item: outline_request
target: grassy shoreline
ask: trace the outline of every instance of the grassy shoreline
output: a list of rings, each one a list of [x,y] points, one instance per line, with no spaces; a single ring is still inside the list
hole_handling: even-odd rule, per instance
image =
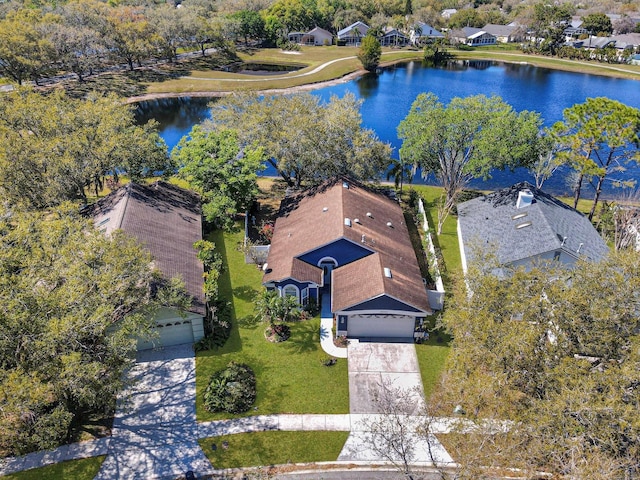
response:
[[[224,96],[240,91],[251,91],[264,94],[279,93],[285,94],[300,91],[307,91],[349,81],[367,73],[361,66],[356,57],[357,49],[353,47],[303,47],[300,52],[289,52],[273,49],[261,49],[238,54],[244,62],[265,63],[301,63],[307,65],[300,70],[280,75],[261,77],[209,69],[195,68],[178,77],[156,82],[143,82],[145,93],[128,97],[127,102],[131,103],[159,98],[166,98],[186,96],[215,97]],[[535,55],[527,55],[512,49],[485,47],[471,51],[451,50],[454,60],[486,60],[529,65],[541,68],[635,80],[640,80],[640,66],[624,65],[612,65],[593,62],[576,61]],[[410,49],[384,49],[380,66],[385,67],[404,62],[422,59],[422,51]]]

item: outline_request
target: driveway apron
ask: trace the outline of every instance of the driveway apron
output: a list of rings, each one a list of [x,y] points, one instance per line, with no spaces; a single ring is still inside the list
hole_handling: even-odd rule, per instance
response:
[[[195,359],[192,345],[180,345],[159,350],[139,352],[136,364],[129,373],[130,386],[120,396],[113,427],[112,438],[107,456],[97,476],[96,480],[131,479],[176,478],[191,470],[199,475],[213,473],[213,468],[198,445],[195,410]]]
[[[414,343],[386,343],[349,341],[348,349],[348,368],[350,403],[350,414],[370,414],[380,412],[375,402],[375,393],[384,385],[405,390],[418,389],[421,393],[423,389]],[[422,396],[416,393],[415,399],[416,407],[415,413],[419,413],[424,408],[424,401]]]

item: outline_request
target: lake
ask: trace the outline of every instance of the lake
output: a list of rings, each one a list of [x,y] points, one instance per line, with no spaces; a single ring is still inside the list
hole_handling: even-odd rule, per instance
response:
[[[333,95],[344,96],[348,91],[364,101],[361,110],[364,126],[375,131],[380,139],[391,144],[396,158],[401,143],[396,134],[396,127],[409,111],[411,104],[419,93],[432,92],[446,104],[454,97],[464,97],[477,94],[498,95],[517,110],[531,110],[539,112],[548,126],[562,119],[562,110],[591,97],[605,96],[640,109],[640,82],[592,75],[558,71],[521,64],[511,64],[489,61],[455,61],[439,67],[426,67],[420,62],[408,62],[384,69],[378,74],[368,74],[352,81],[311,91],[326,101]],[[160,124],[160,133],[170,149],[195,125],[211,115],[207,105],[211,99],[195,98],[155,100],[141,104],[140,122],[154,117]],[[494,171],[490,180],[475,180],[471,185],[477,188],[492,189],[501,188],[523,180],[534,181],[526,170],[521,169],[514,172]],[[568,194],[570,191],[566,184],[566,171],[557,173],[543,185],[545,190],[555,194]],[[640,167],[633,167],[619,177],[640,179]],[[605,187],[605,193],[608,197],[620,194],[621,190],[608,183]],[[416,177],[415,182],[424,183],[422,179]],[[590,193],[585,188],[585,197]]]

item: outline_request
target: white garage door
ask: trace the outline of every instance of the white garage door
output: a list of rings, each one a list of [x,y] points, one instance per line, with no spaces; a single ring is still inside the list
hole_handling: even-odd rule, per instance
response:
[[[413,338],[415,320],[413,316],[397,315],[353,315],[348,318],[347,328],[349,337],[355,338],[370,337]]]
[[[157,338],[155,335],[153,340],[147,341],[138,341],[138,350],[144,350],[162,346],[164,347],[194,342],[193,332],[191,320],[175,320],[159,322],[157,326],[152,330],[158,333]]]

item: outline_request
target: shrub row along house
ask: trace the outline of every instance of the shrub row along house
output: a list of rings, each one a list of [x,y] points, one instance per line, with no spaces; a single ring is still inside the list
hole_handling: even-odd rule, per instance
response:
[[[270,250],[264,269],[263,283],[267,289],[276,290],[283,296],[292,296],[303,304],[314,301],[328,305],[337,322],[336,334],[356,338],[399,338],[412,339],[415,331],[431,313],[424,284],[401,207],[397,202],[356,182],[346,179],[336,179],[283,200],[275,227]]]

